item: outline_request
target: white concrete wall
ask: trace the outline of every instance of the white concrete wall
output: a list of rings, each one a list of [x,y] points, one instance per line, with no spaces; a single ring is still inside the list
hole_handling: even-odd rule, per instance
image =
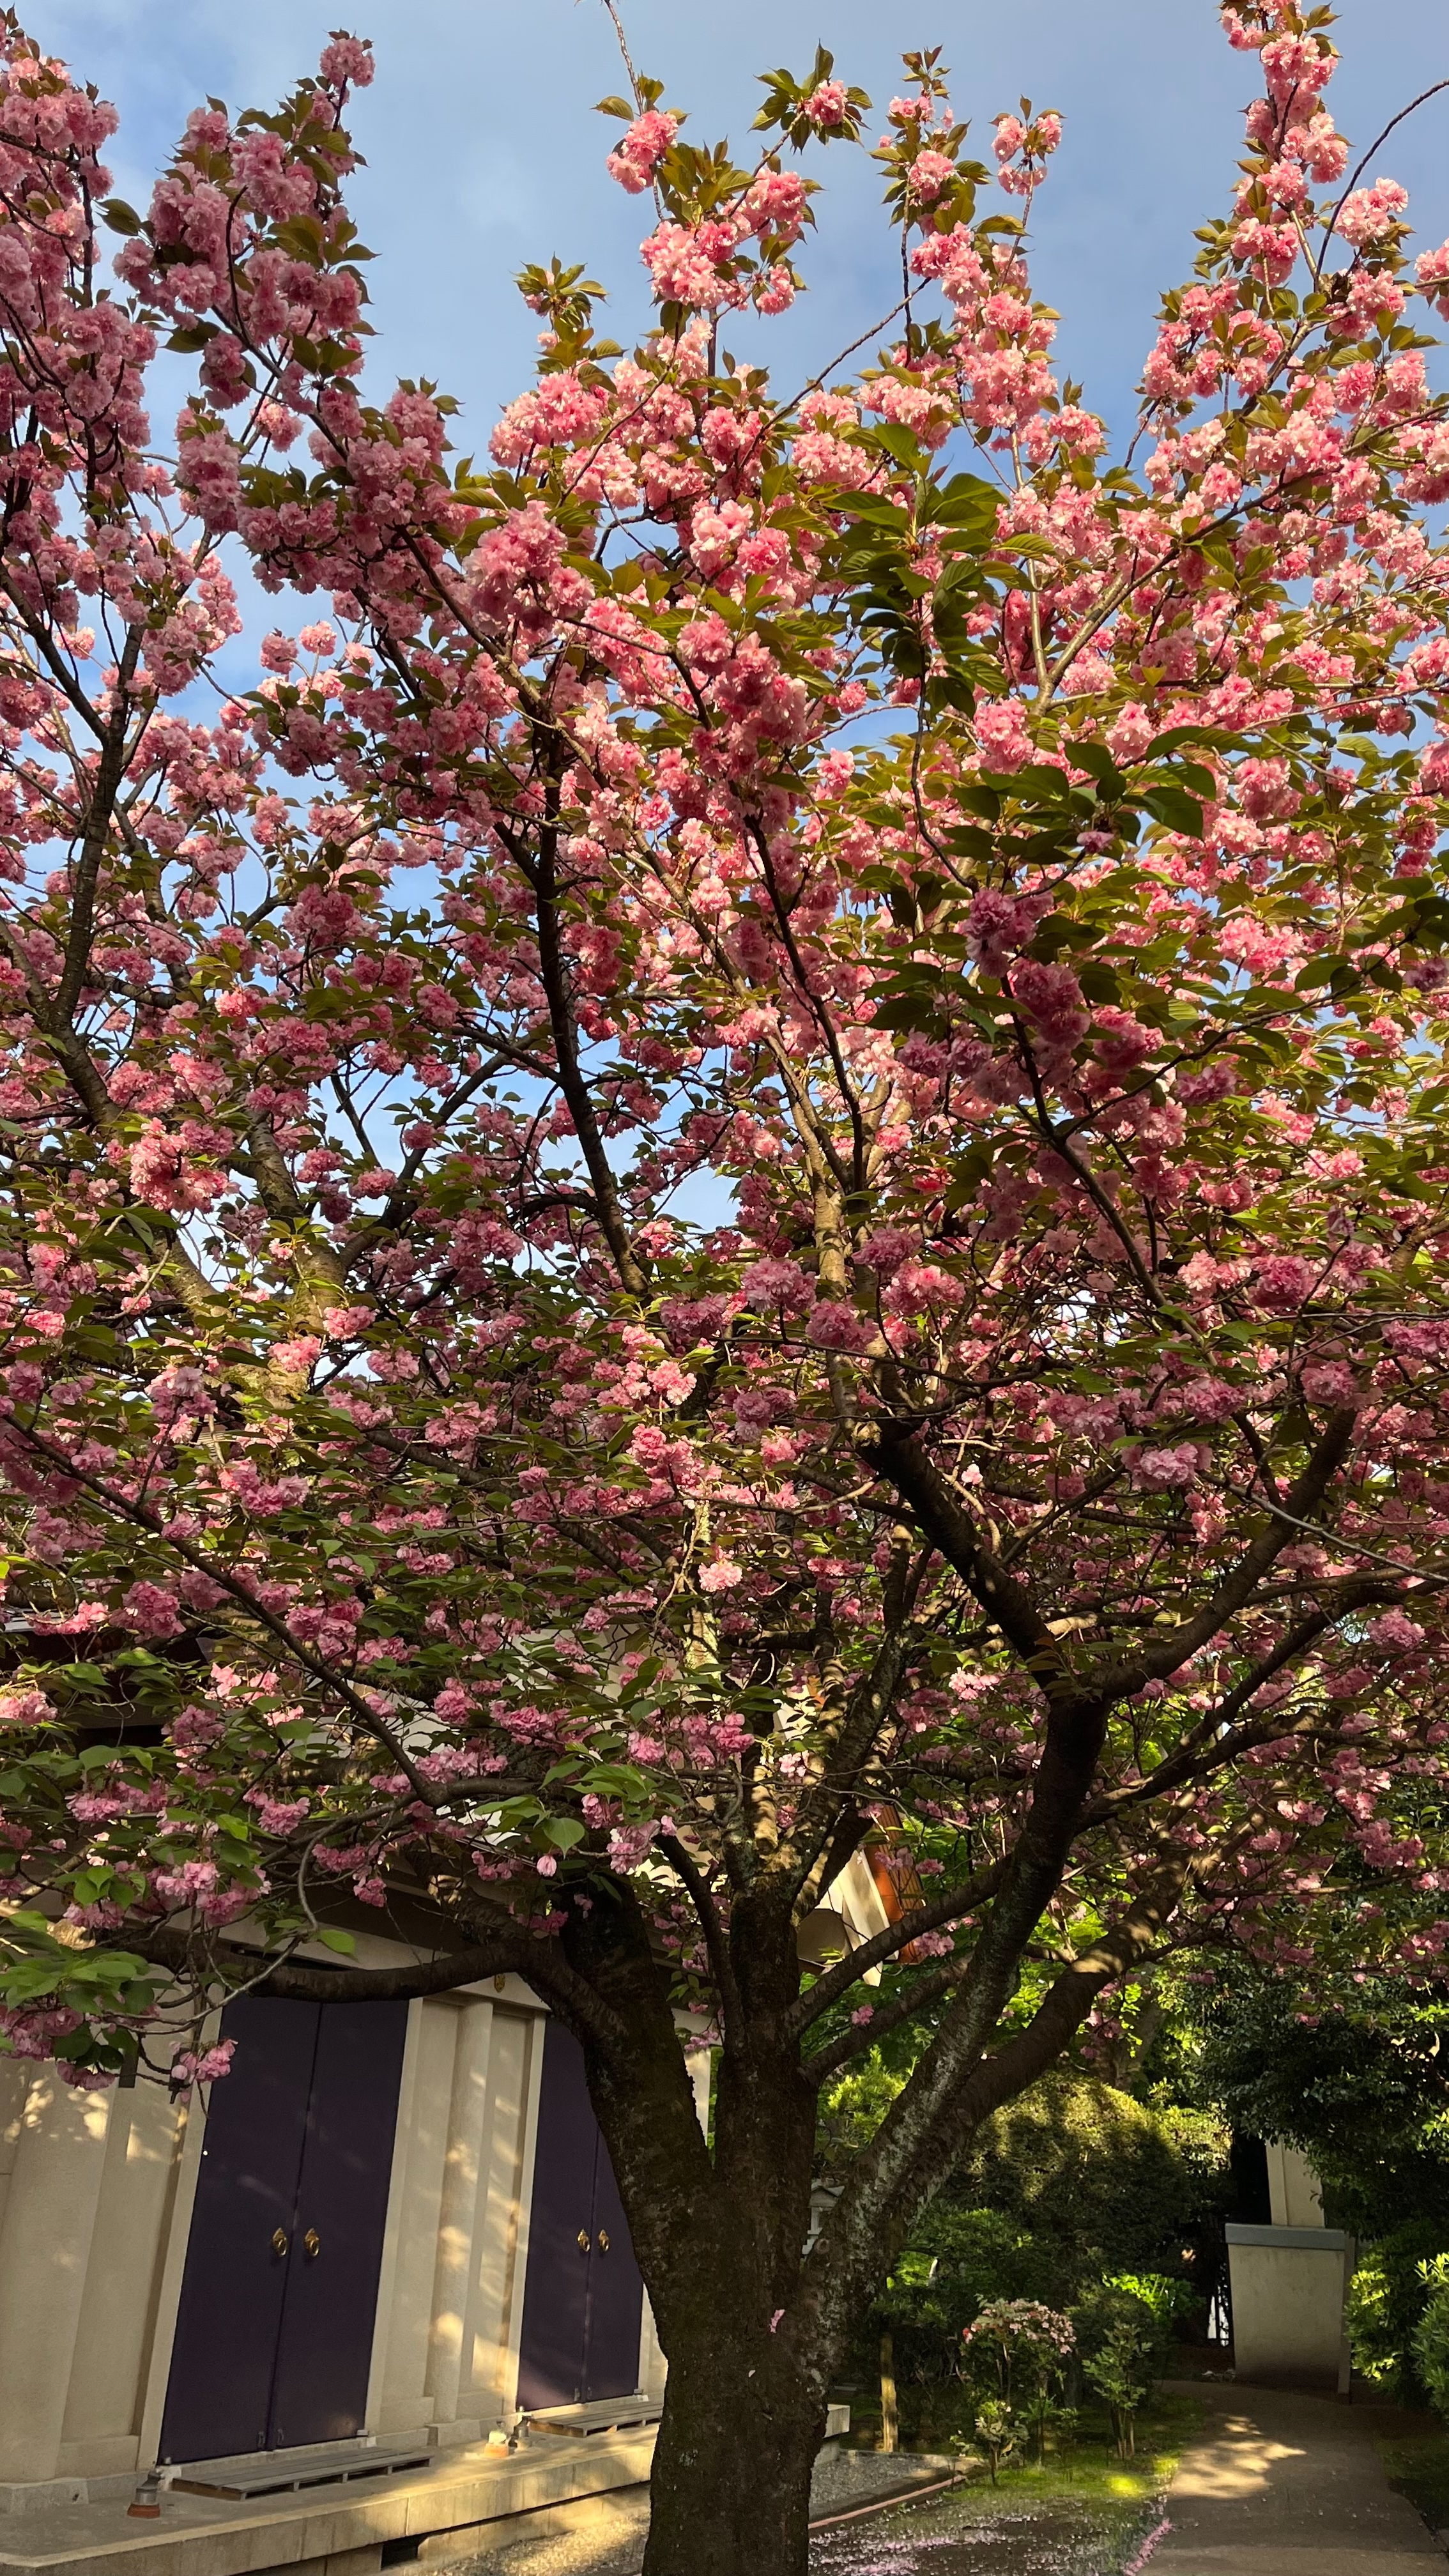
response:
[[[387,2436],[422,2434],[444,2443],[477,2440],[513,2402],[522,2301],[525,2224],[542,2047],[543,2014],[521,1988],[515,2001],[477,1991],[429,1999],[411,2008],[373,2367],[369,2428]]]
[[[0,2062],[0,2192],[0,2484],[113,2474],[135,2465],[157,2319],[157,2301],[186,2114],[153,2088],[80,2094],[62,2085],[53,2066]]]
[[[1235,2375],[1244,2381],[1334,2392],[1348,2387],[1344,2308],[1352,2251],[1347,2237],[1319,2225],[1315,2228],[1229,2226],[1228,2235]]]

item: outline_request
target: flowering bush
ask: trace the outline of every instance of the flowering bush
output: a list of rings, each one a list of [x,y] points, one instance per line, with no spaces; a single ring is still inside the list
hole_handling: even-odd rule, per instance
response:
[[[1035,2300],[998,2300],[984,2305],[975,2320],[963,2332],[962,2340],[970,2355],[995,2377],[1000,2394],[1009,2400],[1023,2378],[1034,2378],[1058,2369],[1075,2348],[1074,2330],[1070,2318]]]
[[[981,2439],[984,2416],[1009,2423],[1018,2416],[1032,2431],[1039,2461],[1044,2458],[1046,2426],[1059,2405],[1067,2365],[1077,2346],[1071,2318],[1035,2300],[996,2300],[985,2305],[961,2337],[969,2368],[979,2384],[983,2381],[995,2391],[975,2420]],[[996,2481],[998,2453],[991,2450],[992,2480]]]
[[[911,54],[875,149],[906,288],[863,369],[784,391],[721,345],[721,316],[782,314],[796,291],[824,147],[855,148],[867,104],[830,63],[770,75],[753,159],[697,144],[656,83],[633,80],[608,168],[643,210],[657,324],[631,354],[595,337],[596,285],[555,261],[519,281],[542,326],[538,376],[465,459],[445,393],[367,377],[365,261],[345,200],[367,45],[343,34],[275,114],[199,108],[144,210],[108,195],[112,112],[6,17],[0,28],[0,1454],[6,1549],[3,2007],[8,2045],[91,2084],[147,2061],[200,2075],[205,2005],[265,1949],[274,1992],[416,1993],[514,1969],[578,2032],[671,2366],[650,2566],[803,2565],[809,2466],[833,2363],[883,2261],[975,2132],[1172,1945],[1419,1971],[1449,1944],[1437,1688],[1445,1602],[1449,629],[1438,507],[1449,495],[1449,412],[1425,369],[1449,248],[1412,252],[1402,189],[1350,166],[1325,101],[1336,63],[1326,12],[1247,0],[1223,24],[1261,73],[1234,195],[1163,310],[1129,457],[1054,368],[1025,232],[1062,125],[1027,106],[973,160],[936,53]],[[915,2020],[930,2039],[806,2251],[816,2095],[842,2068]],[[879,1932],[815,1975],[796,1935],[842,1867],[886,1840]],[[304,1956],[403,1901],[437,1953],[332,1981]],[[701,2139],[675,2030],[681,2007],[722,2052],[712,2144]],[[277,604],[243,687],[233,567]],[[192,371],[171,439],[149,423],[161,344]]]

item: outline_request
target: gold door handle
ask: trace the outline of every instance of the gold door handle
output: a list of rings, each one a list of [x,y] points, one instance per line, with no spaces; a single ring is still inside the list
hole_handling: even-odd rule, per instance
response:
[[[305,2253],[308,2259],[315,2259],[321,2252],[321,2237],[315,2228],[309,2228],[305,2233],[303,2240]]]
[[[597,2248],[601,2254],[607,2254],[610,2249],[610,2240],[606,2230],[600,2228],[596,2240]]]
[[[279,2227],[274,2230],[271,2241],[273,2251],[279,2257],[285,2257],[288,2251],[289,2241],[286,2231]]]
[[[590,2251],[590,2238],[588,2232],[582,2228],[578,2231],[576,2242],[581,2253],[586,2254]]]

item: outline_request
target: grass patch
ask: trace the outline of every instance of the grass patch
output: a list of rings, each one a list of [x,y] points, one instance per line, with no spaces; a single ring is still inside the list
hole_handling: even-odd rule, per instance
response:
[[[1137,2458],[1124,2462],[1111,2457],[1108,2417],[1084,2409],[1076,2442],[1050,2450],[1043,2465],[1005,2467],[993,2490],[983,2461],[970,2463],[971,2473],[948,2491],[914,2502],[907,2498],[867,2518],[817,2532],[811,2542],[811,2576],[1113,2576],[1136,2558],[1142,2542],[1161,2519],[1161,2500],[1184,2448],[1200,2431],[1205,2409],[1196,2398],[1163,2394],[1137,2417]]]
[[[1047,2460],[1043,2466],[1016,2464],[1001,2469],[998,2493],[1051,2494],[1063,2489],[1078,2495],[1141,2497],[1160,2492],[1172,2475],[1183,2447],[1198,2435],[1205,2413],[1198,2399],[1159,2391],[1136,2419],[1137,2458],[1126,2462],[1116,2459],[1108,2410],[1088,2400],[1079,2410],[1075,2438],[1064,2447],[1049,2435]],[[899,2447],[904,2452],[946,2454],[971,2431],[974,2402],[967,2388],[959,2384],[903,2390]],[[879,2409],[853,2392],[849,2447],[873,2450],[879,2448]],[[989,2488],[985,2460],[973,2464]]]
[[[1199,2434],[1205,2412],[1200,2402],[1190,2397],[1161,2395],[1138,2415],[1136,2427],[1137,2456],[1124,2462],[1113,2456],[1110,2422],[1106,2414],[1083,2408],[1076,2440],[1068,2448],[1050,2448],[1042,2466],[1015,2463],[1002,2469],[996,2489],[992,2489],[983,2467],[980,2478],[973,2477],[969,2493],[972,2503],[985,2508],[1001,2502],[1074,2500],[1079,2503],[1139,2507],[1162,2493],[1170,2482],[1184,2447]]]
[[[1436,2430],[1380,2443],[1379,2448],[1391,2486],[1404,2495],[1433,2531],[1449,2528],[1449,2433]]]
[[[1044,2464],[1006,2466],[993,2489],[984,2460],[967,2457],[967,2475],[947,2492],[914,2503],[908,2499],[864,2520],[816,2534],[811,2551],[812,2576],[955,2576],[1107,2576],[1129,2563],[1161,2514],[1161,2501],[1183,2450],[1199,2434],[1206,2409],[1195,2397],[1161,2393],[1136,2419],[1137,2456],[1128,2462],[1113,2457],[1110,2422],[1105,2410],[1083,2408],[1074,2442],[1050,2445]],[[955,2397],[954,2409],[939,2401],[926,2423],[913,2411],[905,2427],[913,2449],[943,2451],[970,2419],[965,2390],[931,2392],[940,2401]]]

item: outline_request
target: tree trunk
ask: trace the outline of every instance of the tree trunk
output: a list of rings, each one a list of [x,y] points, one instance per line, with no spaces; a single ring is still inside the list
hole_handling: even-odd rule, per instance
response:
[[[642,2576],[806,2576],[811,2471],[824,2432],[825,2404],[787,2370],[741,2368],[730,2353],[724,2329],[711,2349],[672,2354],[651,2484],[651,2523]]]
[[[899,2447],[897,2392],[894,2370],[893,2335],[888,2331],[881,2335],[879,2359],[882,2425],[880,2446],[883,2452],[894,2453]]]

